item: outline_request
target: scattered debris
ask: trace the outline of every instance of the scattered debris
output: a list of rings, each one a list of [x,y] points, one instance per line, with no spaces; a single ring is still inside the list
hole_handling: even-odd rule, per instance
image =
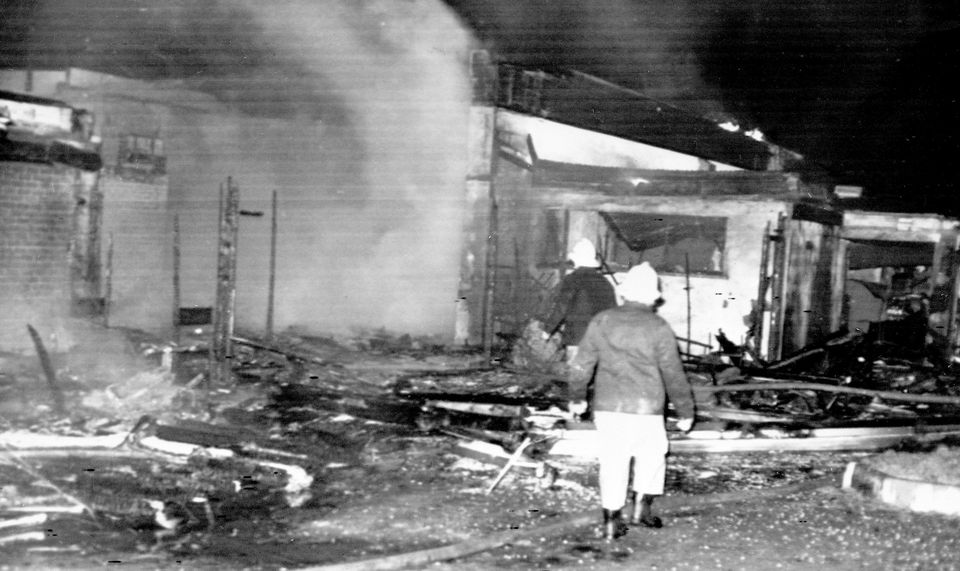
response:
[[[199,553],[236,541],[232,535],[282,542],[286,522],[301,516],[336,528],[334,515],[344,502],[362,502],[371,492],[357,482],[373,478],[383,486],[431,488],[430,478],[459,478],[463,501],[508,502],[518,494],[535,495],[539,502],[587,501],[596,493],[591,423],[569,411],[563,366],[558,360],[541,369],[532,360],[490,364],[463,350],[445,354],[410,341],[380,337],[360,352],[331,342],[276,336],[268,342],[247,335],[235,337],[234,383],[202,395],[206,353],[189,339],[184,346],[146,340],[140,349],[153,360],[127,377],[88,387],[64,383],[65,413],[36,409],[30,418],[5,417],[0,437],[0,468],[7,483],[0,491],[0,528],[12,530],[0,542],[58,552],[71,547],[36,535],[42,528],[85,525],[83,537],[106,537],[121,530],[134,533],[142,556]],[[699,403],[698,425],[689,435],[670,431],[673,452],[683,455],[792,451],[882,450],[904,442],[935,441],[960,432],[960,394],[949,380],[951,371],[921,363],[877,359],[854,375],[834,376],[835,346],[849,352],[857,338],[839,337],[814,359],[764,364],[745,358],[727,341],[719,353],[686,361]],[[668,476],[668,482],[691,489],[713,489],[728,481],[730,474],[700,460],[698,470]],[[279,544],[260,550],[288,568],[293,565]],[[305,550],[301,564],[317,564],[316,550]],[[372,554],[389,552],[390,545],[364,546]],[[31,376],[17,368],[14,383]]]

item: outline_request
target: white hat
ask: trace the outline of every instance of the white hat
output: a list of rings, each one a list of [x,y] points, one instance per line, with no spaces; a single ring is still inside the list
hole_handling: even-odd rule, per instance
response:
[[[599,263],[597,259],[597,253],[594,245],[589,239],[583,238],[576,243],[568,255],[568,260],[572,261],[576,267],[598,267]]]
[[[618,288],[618,293],[627,301],[632,301],[652,306],[661,296],[659,289],[659,280],[656,272],[647,261],[629,270]]]

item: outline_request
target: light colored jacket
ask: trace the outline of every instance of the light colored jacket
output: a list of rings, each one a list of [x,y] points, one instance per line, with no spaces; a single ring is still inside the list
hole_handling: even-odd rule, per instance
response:
[[[641,414],[663,414],[668,397],[680,418],[693,418],[695,411],[692,389],[680,359],[675,335],[668,323],[649,306],[627,301],[623,306],[606,310],[596,315],[590,322],[579,346],[579,351],[571,365],[571,399],[578,400],[584,398],[587,386],[595,367],[596,372],[592,410]]]

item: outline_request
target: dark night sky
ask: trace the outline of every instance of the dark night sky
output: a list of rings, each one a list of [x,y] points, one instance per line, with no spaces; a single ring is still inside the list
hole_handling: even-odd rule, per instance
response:
[[[498,59],[572,68],[645,92],[653,97],[703,113],[724,112],[765,133],[770,140],[817,160],[843,176],[844,182],[865,184],[868,195],[902,199],[896,208],[960,213],[960,198],[954,198],[960,177],[953,165],[960,153],[958,104],[953,87],[960,62],[960,3],[944,0],[816,0],[812,2],[745,0],[447,0]],[[0,0],[0,67],[46,67],[70,65],[143,78],[213,77],[231,74],[254,74],[270,65],[274,54],[256,41],[258,30],[229,2],[113,0]]]

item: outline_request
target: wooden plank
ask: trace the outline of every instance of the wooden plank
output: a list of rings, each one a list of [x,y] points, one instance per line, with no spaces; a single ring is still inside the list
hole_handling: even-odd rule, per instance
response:
[[[771,390],[804,391],[817,391],[860,395],[890,401],[935,404],[960,406],[960,396],[950,396],[926,394],[914,394],[891,391],[880,391],[853,387],[804,382],[753,382],[741,384],[733,384],[714,386],[694,386],[694,394],[712,394],[722,392],[764,391]],[[756,381],[761,377],[752,377]]]
[[[735,439],[670,441],[670,450],[674,453],[726,453],[772,451],[780,452],[847,451],[859,450],[866,451],[886,449],[895,446],[908,439],[915,438],[921,440],[937,440],[951,436],[960,435],[960,431],[925,435],[885,435],[838,437],[834,438],[815,437],[805,438],[753,438]]]
[[[779,214],[776,231],[776,235],[772,238],[774,242],[773,265],[771,280],[771,305],[770,328],[767,353],[762,356],[768,361],[776,361],[782,357],[782,346],[784,311],[785,277],[789,246],[786,233],[786,220],[784,212]]]
[[[174,342],[179,343],[180,337],[181,276],[180,274],[181,258],[181,239],[179,219],[179,215],[175,214],[173,218],[173,304],[173,314],[172,318],[173,332],[173,338]]]
[[[753,329],[754,347],[758,354],[764,355],[763,344],[764,317],[766,310],[766,296],[769,286],[770,278],[768,274],[769,258],[769,252],[771,245],[771,224],[768,220],[761,239],[761,259],[759,267],[758,290],[752,323]]]
[[[526,407],[519,405],[513,406],[501,404],[494,404],[479,402],[451,401],[437,400],[431,400],[424,403],[424,407],[428,409],[437,408],[472,414],[491,416],[514,418],[521,418]]]
[[[269,260],[269,274],[267,307],[266,328],[265,335],[268,340],[272,339],[274,331],[274,315],[275,293],[276,268],[277,224],[277,190],[272,190],[271,211],[270,249]]]
[[[935,442],[947,437],[960,435],[960,425],[946,425],[938,428],[929,427],[925,429],[911,426],[870,428],[866,427],[796,430],[764,430],[758,436],[754,434],[745,435],[742,431],[694,431],[682,437],[670,437],[670,451],[677,454],[700,453],[724,453],[774,451],[778,452],[880,450],[894,446],[908,440]],[[595,430],[570,430],[562,432],[560,437],[550,450],[550,455],[588,458],[595,456],[597,434]]]

